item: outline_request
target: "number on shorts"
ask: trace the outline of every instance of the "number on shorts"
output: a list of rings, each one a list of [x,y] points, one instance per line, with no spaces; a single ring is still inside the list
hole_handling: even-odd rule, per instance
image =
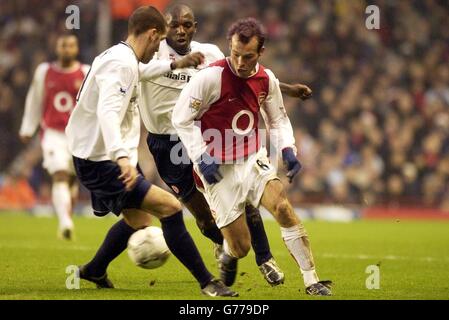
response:
[[[262,169],[266,171],[267,171],[271,168],[266,164],[264,164],[261,160],[257,160],[256,162],[258,166]]]

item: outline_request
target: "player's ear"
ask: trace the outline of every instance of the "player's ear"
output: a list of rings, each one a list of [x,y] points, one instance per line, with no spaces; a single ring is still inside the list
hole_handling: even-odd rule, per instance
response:
[[[265,48],[263,45],[261,49],[260,47],[259,54],[259,56],[262,56],[265,50]]]
[[[196,20],[194,23],[194,33],[198,32],[197,31],[197,28],[198,24]]]
[[[152,28],[147,31],[147,35],[148,39],[154,40],[158,33],[157,29],[153,28]]]

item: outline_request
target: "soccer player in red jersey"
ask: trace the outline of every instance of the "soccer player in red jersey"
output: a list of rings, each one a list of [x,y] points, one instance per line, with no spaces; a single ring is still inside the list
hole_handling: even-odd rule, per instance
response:
[[[64,131],[71,113],[75,105],[76,96],[85,76],[88,72],[89,66],[80,63],[77,59],[79,51],[78,40],[74,34],[63,34],[58,37],[56,44],[56,50],[57,60],[53,62],[46,62],[39,65],[36,70],[26,98],[25,110],[20,131],[21,140],[25,143],[29,143],[39,126],[43,156],[43,166],[52,177],[52,200],[59,222],[58,230],[60,237],[69,240],[73,238],[72,203],[72,192],[70,187],[74,174],[71,154],[68,150],[66,138]]]
[[[280,226],[283,240],[290,253],[299,266],[304,280],[307,295],[331,295],[330,281],[319,281],[314,262],[307,233],[286,196],[283,185],[277,176],[277,170],[268,160],[266,147],[262,147],[258,125],[260,114],[270,132],[270,140],[276,147],[288,171],[287,175],[291,181],[302,167],[296,157],[295,141],[291,124],[284,107],[278,80],[272,72],[258,63],[259,58],[264,50],[265,35],[262,25],[254,18],[240,20],[231,26],[228,33],[231,55],[214,63],[197,73],[183,90],[173,112],[172,122],[194,165],[198,185],[204,193],[216,222],[224,237],[224,251],[220,258],[220,272],[225,284],[231,284],[237,271],[237,260],[247,255],[251,245],[251,239],[245,217],[245,205],[250,204],[256,207],[263,206],[272,214]]]

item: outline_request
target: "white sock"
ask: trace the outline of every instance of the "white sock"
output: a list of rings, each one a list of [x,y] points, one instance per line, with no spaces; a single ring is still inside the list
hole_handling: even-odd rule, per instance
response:
[[[73,223],[70,214],[72,208],[71,199],[71,193],[68,182],[55,182],[52,186],[52,201],[57,215],[59,220],[59,230],[68,229],[73,229]]]
[[[318,277],[316,273],[313,258],[309,244],[308,237],[306,232],[302,224],[300,224],[287,228],[281,228],[282,237],[286,246],[293,257],[300,267],[303,277],[305,286],[307,287],[319,281]]]

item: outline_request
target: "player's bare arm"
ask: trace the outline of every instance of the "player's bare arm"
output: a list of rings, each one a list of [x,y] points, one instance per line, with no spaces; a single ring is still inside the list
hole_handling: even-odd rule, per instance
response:
[[[196,67],[204,62],[205,57],[204,56],[201,52],[194,52],[177,61],[175,61],[171,63],[171,67],[172,69],[176,69],[192,67]]]
[[[294,84],[289,84],[281,82],[280,81],[279,85],[281,89],[282,93],[295,98],[300,98],[301,100],[305,100],[309,99],[312,95],[312,90],[306,85],[298,83]]]
[[[186,68],[194,67],[195,68],[199,65],[203,63],[205,58],[202,52],[195,52],[190,54],[189,54],[176,61],[171,61],[167,59],[163,60],[153,59],[147,63],[140,63],[139,66],[140,75],[139,76],[141,81],[147,81],[153,79],[166,73],[172,70]]]

